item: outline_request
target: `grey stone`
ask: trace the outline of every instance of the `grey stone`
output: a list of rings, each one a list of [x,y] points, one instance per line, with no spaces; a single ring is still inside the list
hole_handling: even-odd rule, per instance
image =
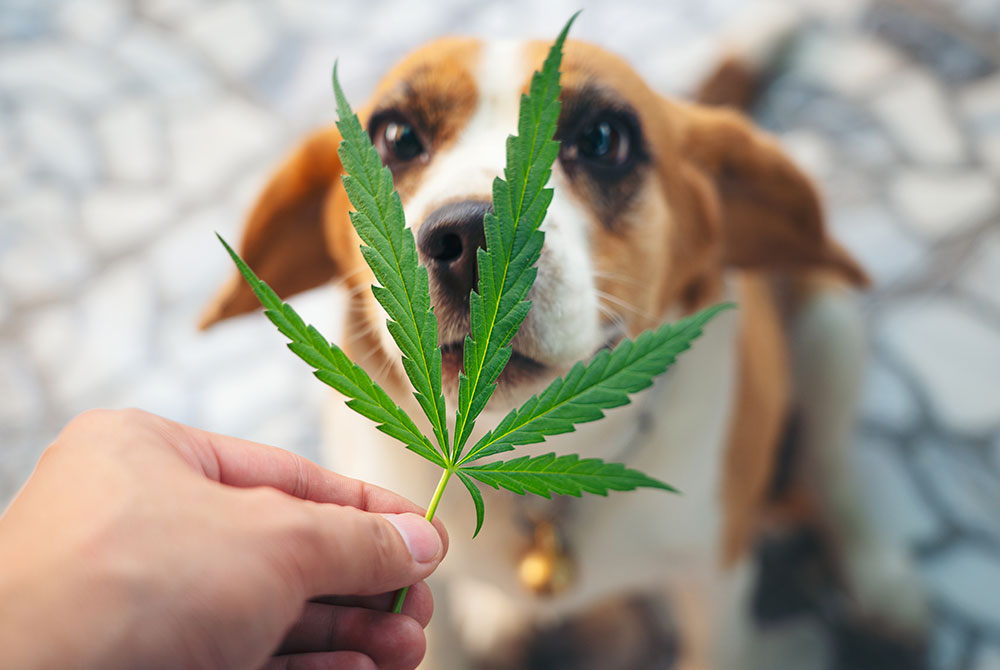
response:
[[[122,380],[108,396],[105,407],[120,408],[136,407],[179,422],[189,424],[197,419],[197,411],[195,407],[196,395],[189,384],[167,365],[161,364],[146,365],[131,372],[128,377]]]
[[[154,277],[159,293],[167,304],[204,304],[232,267],[215,237],[214,231],[221,231],[233,244],[239,237],[228,233],[239,220],[239,211],[235,208],[224,205],[196,211],[177,224],[173,226],[150,247],[148,253],[149,267]]]
[[[51,380],[58,379],[63,368],[77,355],[77,336],[80,331],[80,314],[71,304],[58,303],[53,306],[33,311],[27,316],[23,332],[25,348],[44,377]]]
[[[675,96],[680,97],[696,89],[710,72],[711,68],[718,56],[718,43],[706,35],[692,33],[689,38],[678,43],[663,43],[656,45],[645,65],[645,75],[658,91]]]
[[[137,11],[140,15],[154,20],[158,23],[167,24],[173,26],[179,25],[196,14],[204,5],[198,0],[136,0]]]
[[[868,175],[882,175],[893,171],[898,168],[900,156],[887,135],[873,123],[867,123],[835,138],[838,151],[837,167],[842,171],[856,172],[860,169],[866,171]]]
[[[899,174],[890,187],[890,196],[897,209],[914,228],[931,239],[935,239],[962,232],[980,223],[1000,207],[1000,197],[992,180],[983,173],[970,171],[936,172],[906,170]]]
[[[50,436],[42,437],[18,435],[19,436],[4,439],[4,447],[0,452],[0,507],[5,509],[8,503],[21,488],[33,470],[38,460],[45,448],[51,441]]]
[[[205,381],[205,385],[198,395],[198,405],[201,423],[216,431],[227,433],[240,432],[244,427],[264,421],[294,398],[298,383],[306,381],[298,374],[303,370],[279,347],[265,347],[262,340],[259,355],[239,361],[237,366],[231,367]]]
[[[888,285],[906,278],[922,268],[927,256],[925,245],[912,234],[907,235],[896,218],[884,206],[867,203],[859,208],[838,207],[833,210],[832,226],[837,238],[852,254],[871,275],[877,287]]]
[[[816,180],[821,180],[830,173],[834,161],[830,147],[827,141],[821,134],[806,130],[793,130],[781,135],[779,139],[782,146],[796,163],[800,167]]]
[[[800,0],[799,4],[812,14],[834,23],[847,24],[852,24],[868,6],[868,0]]]
[[[36,182],[31,186],[19,191],[16,198],[11,198],[0,201],[0,232],[4,232],[3,239],[8,245],[16,237],[15,233],[39,232],[44,231],[69,232],[74,225],[73,200],[67,192],[52,185]]]
[[[350,7],[345,3],[332,3],[321,0],[276,0],[274,6],[280,18],[297,32],[311,36],[319,36],[332,40],[338,37],[337,31],[349,25],[352,14]]]
[[[1000,601],[996,597],[996,590],[993,586],[1000,584],[1000,559],[972,546],[962,546],[925,564],[923,570],[932,597],[943,601],[946,605],[980,621],[984,624],[995,627],[1000,626]]]
[[[855,468],[861,493],[866,501],[865,508],[869,510],[876,526],[893,541],[908,546],[933,538],[940,530],[940,525],[934,513],[921,498],[920,493],[902,465],[901,455],[893,452],[893,445],[887,440],[869,436],[862,439],[854,451]]]
[[[170,150],[172,159],[171,180],[186,196],[193,197],[205,194],[227,177],[231,178],[242,174],[248,161],[260,158],[276,142],[277,128],[273,119],[259,109],[235,97],[204,100],[175,109],[169,131]]]
[[[30,426],[39,419],[44,411],[45,403],[39,381],[27,362],[23,353],[13,346],[0,345],[0,397],[4,398],[0,405],[0,435],[18,428]]]
[[[269,415],[256,425],[246,437],[258,442],[277,446],[305,457],[315,462],[319,460],[321,439],[320,424],[321,408],[314,402],[305,402],[297,398],[293,406],[284,408]],[[304,388],[308,392],[300,394],[305,400],[312,401],[318,394],[310,391],[321,390],[318,384],[312,384]],[[327,393],[321,395],[328,399]]]
[[[960,286],[977,298],[992,305],[1000,311],[1000,233],[995,232],[978,240],[977,247],[973,256],[965,267],[959,279]]]
[[[65,408],[74,411],[92,405],[98,392],[103,392],[102,387],[148,364],[156,309],[151,283],[143,266],[138,261],[123,261],[108,268],[93,280],[79,300],[80,330],[75,334],[74,355],[62,369],[57,379],[53,380],[55,396]]]
[[[1000,178],[1000,121],[998,121],[996,127],[980,135],[975,141],[975,150],[977,155],[990,172],[994,175],[994,178]]]
[[[157,178],[164,169],[164,149],[162,138],[162,129],[158,123],[156,109],[151,100],[131,98],[113,105],[102,114],[96,124],[97,135],[104,155],[107,177],[113,180],[127,182],[148,182]]]
[[[971,670],[1000,670],[1000,644],[987,642],[980,650]]]
[[[124,73],[116,62],[100,55],[97,51],[75,47],[67,43],[38,42],[29,45],[5,49],[0,62],[0,91],[27,99],[27,96],[34,95],[66,101],[85,108],[96,109],[111,97],[121,85]]]
[[[93,146],[93,139],[81,118],[66,105],[35,102],[23,106],[18,122],[21,142],[27,159],[33,168],[58,179],[62,179],[77,185],[89,185],[96,180],[98,167]]]
[[[211,78],[203,71],[202,66],[188,49],[158,32],[136,23],[113,47],[113,54],[126,66],[143,88],[156,94],[172,99],[194,100],[208,92],[212,86]]]
[[[988,53],[968,42],[963,31],[950,27],[954,22],[954,8],[957,3],[948,1],[946,7],[941,7],[943,16],[939,18],[934,11],[920,11],[908,5],[884,2],[873,3],[866,20],[882,38],[896,45],[912,59],[931,68],[939,79],[951,83],[960,83],[977,79],[990,73],[996,68]],[[973,31],[979,31],[978,25]]]
[[[965,87],[961,90],[958,96],[959,107],[966,122],[975,129],[980,129],[1000,125],[1000,73]]]
[[[207,379],[268,353],[265,343],[275,334],[267,320],[260,315],[237,318],[216,326],[205,332],[198,331],[197,326],[200,309],[223,279],[227,277],[228,268],[221,264],[217,269],[219,280],[205,287],[203,299],[175,306],[164,311],[156,334],[158,347],[162,353],[167,365],[188,380],[194,380],[201,386]]]
[[[866,373],[860,404],[860,412],[863,419],[899,432],[905,432],[913,426],[920,416],[920,411],[912,391],[899,376],[882,363],[876,361],[868,366]]]
[[[903,63],[898,53],[888,47],[885,43],[865,34],[842,32],[838,33],[829,33],[824,37],[813,38],[812,45],[806,44],[803,67],[807,76],[848,97],[857,96],[870,92],[902,68]]]
[[[975,454],[952,445],[924,443],[916,449],[916,464],[923,472],[925,477],[947,509],[953,521],[965,528],[992,535],[1000,541],[1000,520],[995,513],[1000,507],[1000,483],[996,474],[983,467],[982,454]]]
[[[227,1],[205,7],[186,22],[183,28],[184,35],[218,67],[230,77],[239,78],[246,77],[259,67],[275,45],[273,32],[265,25],[255,5],[234,0]]]
[[[967,26],[977,26],[980,30],[992,27],[1000,27],[1000,8],[995,0],[960,0],[945,3],[940,0],[938,2],[954,9]]]
[[[271,92],[274,107],[283,118],[296,118],[303,110],[313,108],[325,109],[324,118],[328,124],[332,117],[329,109],[331,92],[328,83],[333,64],[338,58],[346,57],[340,45],[324,43],[305,43],[297,45],[300,50],[297,61],[284,78],[272,84],[276,90]],[[345,78],[350,75],[346,69],[341,72]],[[342,85],[347,86],[347,82],[342,79]],[[375,81],[368,81],[369,86]]]
[[[831,641],[828,634],[820,623],[809,617],[800,617],[789,622],[755,630],[755,635],[747,641],[743,667],[752,668],[766,668],[770,670],[823,670],[829,667],[832,654]]]
[[[951,430],[968,435],[980,435],[1000,426],[1000,394],[996,393],[996,380],[1000,378],[1000,333],[988,327],[976,315],[944,298],[907,301],[890,308],[878,330],[880,342],[913,376],[920,385],[920,392],[926,396],[935,417]]]
[[[0,284],[13,304],[23,304],[55,298],[76,285],[89,274],[92,268],[92,261],[88,253],[72,233],[71,227],[75,217],[65,193],[53,188],[37,188],[21,193],[17,199],[0,205],[0,229],[4,242],[0,247]]]
[[[907,154],[916,161],[930,165],[953,165],[962,161],[965,155],[965,142],[950,117],[943,91],[935,80],[922,71],[911,70],[898,77],[873,98],[872,109]]]
[[[20,146],[20,139],[15,140],[17,129],[10,127],[16,124],[10,122],[0,123],[0,193],[7,190],[13,191],[17,190],[26,177],[28,170],[23,149]],[[7,121],[8,117],[0,117]]]
[[[36,39],[50,31],[50,8],[44,3],[22,0],[18,2],[9,0],[0,4],[0,38],[14,40],[26,41]]]
[[[147,188],[108,186],[87,195],[82,204],[81,212],[84,232],[100,251],[110,254],[120,253],[149,236],[156,230],[170,221],[172,216],[172,207],[161,189]]]
[[[933,670],[954,670],[960,666],[965,645],[965,637],[964,632],[951,622],[943,622],[936,625],[931,636],[929,652],[929,667]]]
[[[114,40],[124,28],[127,20],[125,4],[112,0],[73,0],[64,3],[58,8],[56,21],[61,31],[66,35],[80,42],[97,45],[104,45]]]

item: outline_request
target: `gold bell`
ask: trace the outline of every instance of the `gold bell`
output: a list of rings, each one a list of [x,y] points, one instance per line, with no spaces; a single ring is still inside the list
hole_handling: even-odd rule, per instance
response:
[[[555,527],[552,523],[543,521],[536,524],[533,543],[521,557],[518,567],[518,577],[523,586],[536,595],[543,596],[557,595],[565,591],[572,583],[575,577],[575,563],[560,541]]]

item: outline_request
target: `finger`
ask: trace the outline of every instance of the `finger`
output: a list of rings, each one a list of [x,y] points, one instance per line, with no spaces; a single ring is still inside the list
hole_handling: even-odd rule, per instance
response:
[[[301,499],[354,507],[366,511],[384,513],[425,513],[425,509],[403,497],[383,488],[329,471],[298,455],[282,449],[220,434],[205,431],[157,417],[170,425],[184,440],[197,466],[209,477],[227,485],[246,488],[260,486],[269,486]],[[448,542],[447,531],[438,519],[433,522],[446,546]]]
[[[410,586],[401,614],[416,620],[422,627],[426,627],[432,617],[434,609],[433,597],[430,589],[426,582],[422,581]],[[322,596],[312,600],[317,603],[347,607],[358,607],[381,612],[389,612],[395,597],[395,593],[384,593],[373,596]]]
[[[417,665],[423,656],[426,644],[422,628],[415,620],[404,615],[373,611],[368,609],[333,606],[316,603],[307,603],[302,615],[289,631],[279,650],[278,655],[348,650],[361,652],[371,658],[381,670],[409,670]]]
[[[329,653],[313,653],[276,657],[271,659],[263,666],[261,670],[380,670],[374,661],[370,658],[361,653],[352,651],[340,651]]]
[[[390,491],[331,472],[296,454],[282,449],[229,436],[203,431],[180,424],[174,424],[178,431],[188,438],[198,464],[207,476],[224,484],[239,487],[267,486],[278,489],[295,497],[320,502],[347,505],[368,511],[390,513],[423,512],[418,505]]]
[[[437,566],[444,555],[444,547],[437,530],[418,514],[385,515],[369,513],[349,507],[297,503],[297,518],[295,540],[273,546],[277,558],[283,558],[287,569],[300,571],[306,599],[324,594],[375,595],[395,590],[425,579]]]

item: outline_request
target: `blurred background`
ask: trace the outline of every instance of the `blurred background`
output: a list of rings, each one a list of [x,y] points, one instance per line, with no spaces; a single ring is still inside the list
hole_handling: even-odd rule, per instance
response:
[[[715,61],[727,39],[760,5],[754,0],[679,0],[643,2],[406,2],[130,0],[0,0],[0,502],[12,498],[60,427],[85,408],[137,406],[195,426],[276,444],[316,458],[324,390],[290,354],[263,317],[247,317],[200,334],[194,327],[201,307],[232,269],[212,231],[236,241],[243,215],[267,173],[305,131],[333,121],[330,66],[339,57],[344,88],[357,105],[394,60],[432,37],[451,33],[551,38],[581,4],[585,9],[573,34],[623,54],[656,89],[684,96]],[[804,14],[803,31],[754,109],[757,121],[772,131],[824,189],[834,233],[871,271],[876,286],[864,299],[871,339],[871,360],[856,443],[858,467],[872,511],[887,533],[907,544],[918,561],[936,612],[930,667],[969,670],[1000,670],[1000,66],[1000,0],[787,0]],[[780,622],[808,648],[796,668],[824,667],[830,645],[812,612]],[[336,334],[339,296],[327,287],[291,301],[323,331]]]

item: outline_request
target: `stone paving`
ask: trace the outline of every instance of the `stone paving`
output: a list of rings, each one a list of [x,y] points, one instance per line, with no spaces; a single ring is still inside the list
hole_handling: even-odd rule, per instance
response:
[[[323,391],[284,350],[263,318],[242,319],[201,335],[194,328],[197,312],[231,268],[211,232],[236,239],[239,221],[265,174],[302,133],[333,118],[328,72],[338,56],[348,96],[361,101],[379,74],[403,53],[432,36],[453,33],[551,36],[581,3],[586,8],[573,33],[625,54],[654,85],[677,94],[689,90],[719,50],[722,34],[761,3],[754,0],[686,0],[592,4],[577,2],[441,3],[374,2],[356,6],[321,0],[262,2],[171,0],[5,0],[0,6],[0,418],[0,501],[12,497],[47,443],[73,414],[92,406],[139,406],[194,425],[285,446],[315,458]],[[1000,1],[992,0],[798,0],[809,20],[754,113],[824,187],[836,236],[871,270],[877,286],[865,299],[873,351],[855,450],[870,506],[886,531],[909,545],[919,561],[937,614],[930,667],[960,670],[1000,670],[1000,195]],[[337,293],[323,288],[293,301],[322,330],[336,333]],[[533,22],[528,31],[516,25],[524,16]]]

